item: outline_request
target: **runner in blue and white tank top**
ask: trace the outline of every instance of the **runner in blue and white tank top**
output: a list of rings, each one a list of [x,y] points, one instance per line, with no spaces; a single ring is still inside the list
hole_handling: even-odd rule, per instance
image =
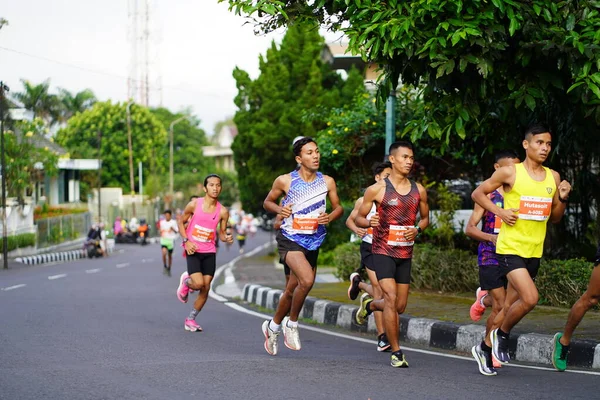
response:
[[[351,274],[349,278],[350,282],[348,290],[348,297],[352,300],[356,299],[361,290],[366,292],[375,299],[382,299],[382,294],[374,269],[372,250],[373,232],[373,227],[363,228],[357,226],[354,221],[364,198],[360,197],[356,202],[353,210],[346,221],[346,226],[356,235],[363,238],[360,245],[361,261],[361,265],[358,270]],[[373,312],[378,338],[377,350],[381,352],[387,350],[391,347],[385,334],[382,312]],[[387,162],[377,163],[373,166],[374,179],[376,183],[386,178],[391,174],[391,163]],[[366,217],[368,221],[377,213],[377,209],[374,203]],[[360,270],[366,270],[368,278],[371,283],[364,282],[361,277]]]
[[[278,337],[283,325],[284,342],[287,347],[293,350],[300,350],[301,346],[298,331],[298,317],[315,279],[318,251],[326,235],[325,225],[341,217],[343,210],[339,202],[335,180],[318,172],[320,156],[316,142],[312,138],[301,137],[294,141],[293,148],[298,169],[288,174],[279,176],[274,182],[271,190],[264,201],[265,210],[283,217],[284,221],[276,238],[281,260],[287,264],[292,272],[285,292],[293,290],[291,301],[280,301],[272,320],[264,321],[262,328],[265,339],[264,348],[271,355],[276,355],[278,350]],[[332,209],[329,215],[326,211],[326,201],[328,197]],[[285,195],[282,205],[279,205],[279,199]],[[285,317],[289,311],[289,318]]]

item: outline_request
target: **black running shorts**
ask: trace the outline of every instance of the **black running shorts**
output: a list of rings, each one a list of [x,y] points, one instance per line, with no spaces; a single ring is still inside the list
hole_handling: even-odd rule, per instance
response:
[[[479,265],[479,276],[480,286],[482,290],[491,290],[503,287],[506,288],[507,286],[507,280],[505,272],[504,274],[504,269],[497,265]]]
[[[594,266],[596,266],[600,265],[600,244],[599,242],[596,254],[594,258]]]
[[[313,250],[309,250],[296,243],[292,241],[287,238],[279,231],[276,236],[276,240],[278,249],[280,255],[280,259],[284,265],[284,269],[286,265],[287,267],[286,256],[288,252],[293,252],[297,251],[302,252],[309,263],[314,270],[317,266],[317,262],[319,251],[319,249]]]
[[[200,273],[204,275],[209,275],[214,277],[216,269],[216,253],[199,253],[197,252],[191,255],[186,255],[187,267],[188,273],[190,276],[196,273]]]
[[[372,244],[362,241],[360,245],[361,262],[362,266],[363,266],[373,271],[374,271],[373,255],[372,250]]]
[[[281,265],[282,264],[284,268],[284,272],[285,276],[289,276],[290,274],[290,269],[289,267],[281,257],[279,261]]]
[[[411,278],[411,271],[412,259],[408,258],[406,259],[396,258],[385,255],[377,254],[373,254],[374,270],[379,281],[383,279],[390,278],[395,279],[397,284],[410,284]]]
[[[529,272],[530,276],[534,281],[537,275],[540,265],[540,258],[524,258],[517,255],[513,255],[497,254],[496,257],[499,263],[499,266],[503,274],[506,275],[512,271],[517,269],[524,268]]]

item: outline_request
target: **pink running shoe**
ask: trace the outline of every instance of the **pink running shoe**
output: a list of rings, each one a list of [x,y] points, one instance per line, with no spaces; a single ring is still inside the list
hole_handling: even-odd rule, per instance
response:
[[[195,320],[187,318],[186,317],[184,324],[184,328],[186,331],[195,332],[201,332],[202,330],[202,328],[197,324]]]
[[[483,304],[482,306],[481,300],[484,296],[488,294],[488,292],[479,288],[476,291],[476,300],[472,305],[470,309],[470,318],[475,322],[480,320],[484,313],[486,308]]]
[[[187,303],[188,299],[189,288],[188,287],[185,281],[189,278],[189,274],[187,272],[183,272],[181,275],[179,285],[177,289],[177,298],[183,303]]]

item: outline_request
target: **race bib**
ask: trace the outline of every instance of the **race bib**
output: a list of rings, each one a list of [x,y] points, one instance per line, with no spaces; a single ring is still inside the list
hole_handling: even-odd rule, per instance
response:
[[[195,225],[191,235],[193,240],[197,241],[198,242],[214,242],[215,236],[215,232],[214,230],[197,225]]]
[[[297,216],[293,216],[292,225],[292,229],[298,233],[305,234],[312,234],[316,233],[318,226],[318,218],[313,216],[306,216],[301,215]]]
[[[373,235],[373,227],[369,227],[367,230],[367,235]]]
[[[494,219],[494,230],[493,230],[496,234],[500,232],[501,227],[502,223],[502,219],[498,216],[496,215]]]
[[[391,246],[401,246],[405,247],[414,245],[414,241],[408,241],[405,236],[405,235],[411,227],[407,226],[389,225],[389,234],[387,244]]]
[[[525,196],[521,196],[520,202],[519,213],[519,219],[537,221],[545,221],[549,218],[551,211],[552,202],[552,198],[541,197]]]

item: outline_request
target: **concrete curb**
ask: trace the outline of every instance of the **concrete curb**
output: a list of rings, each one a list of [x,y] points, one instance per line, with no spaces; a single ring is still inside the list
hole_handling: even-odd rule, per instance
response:
[[[479,325],[463,325],[424,318],[416,318],[405,315],[400,315],[400,337],[402,341],[441,349],[458,351],[470,355],[472,347],[481,342],[485,328]],[[369,315],[369,322],[366,326],[357,325],[355,321],[355,314],[359,307],[308,297],[301,312],[301,318],[311,319],[319,323],[335,326],[353,331],[376,333],[373,317]],[[509,346],[511,359],[519,361],[547,365],[551,365],[551,359],[553,347],[553,336],[530,333],[524,334],[512,333]],[[600,369],[600,342],[589,340],[573,340],[568,359],[568,366],[592,369]],[[254,284],[246,284],[242,291],[242,300],[269,309],[276,309],[283,291]]]
[[[65,262],[85,258],[87,257],[87,252],[83,249],[72,250],[59,252],[54,252],[42,254],[16,258],[15,261],[16,262],[28,265],[34,265],[47,263],[54,262]],[[110,242],[108,248],[108,253],[111,254],[114,252],[114,241],[111,245]]]

